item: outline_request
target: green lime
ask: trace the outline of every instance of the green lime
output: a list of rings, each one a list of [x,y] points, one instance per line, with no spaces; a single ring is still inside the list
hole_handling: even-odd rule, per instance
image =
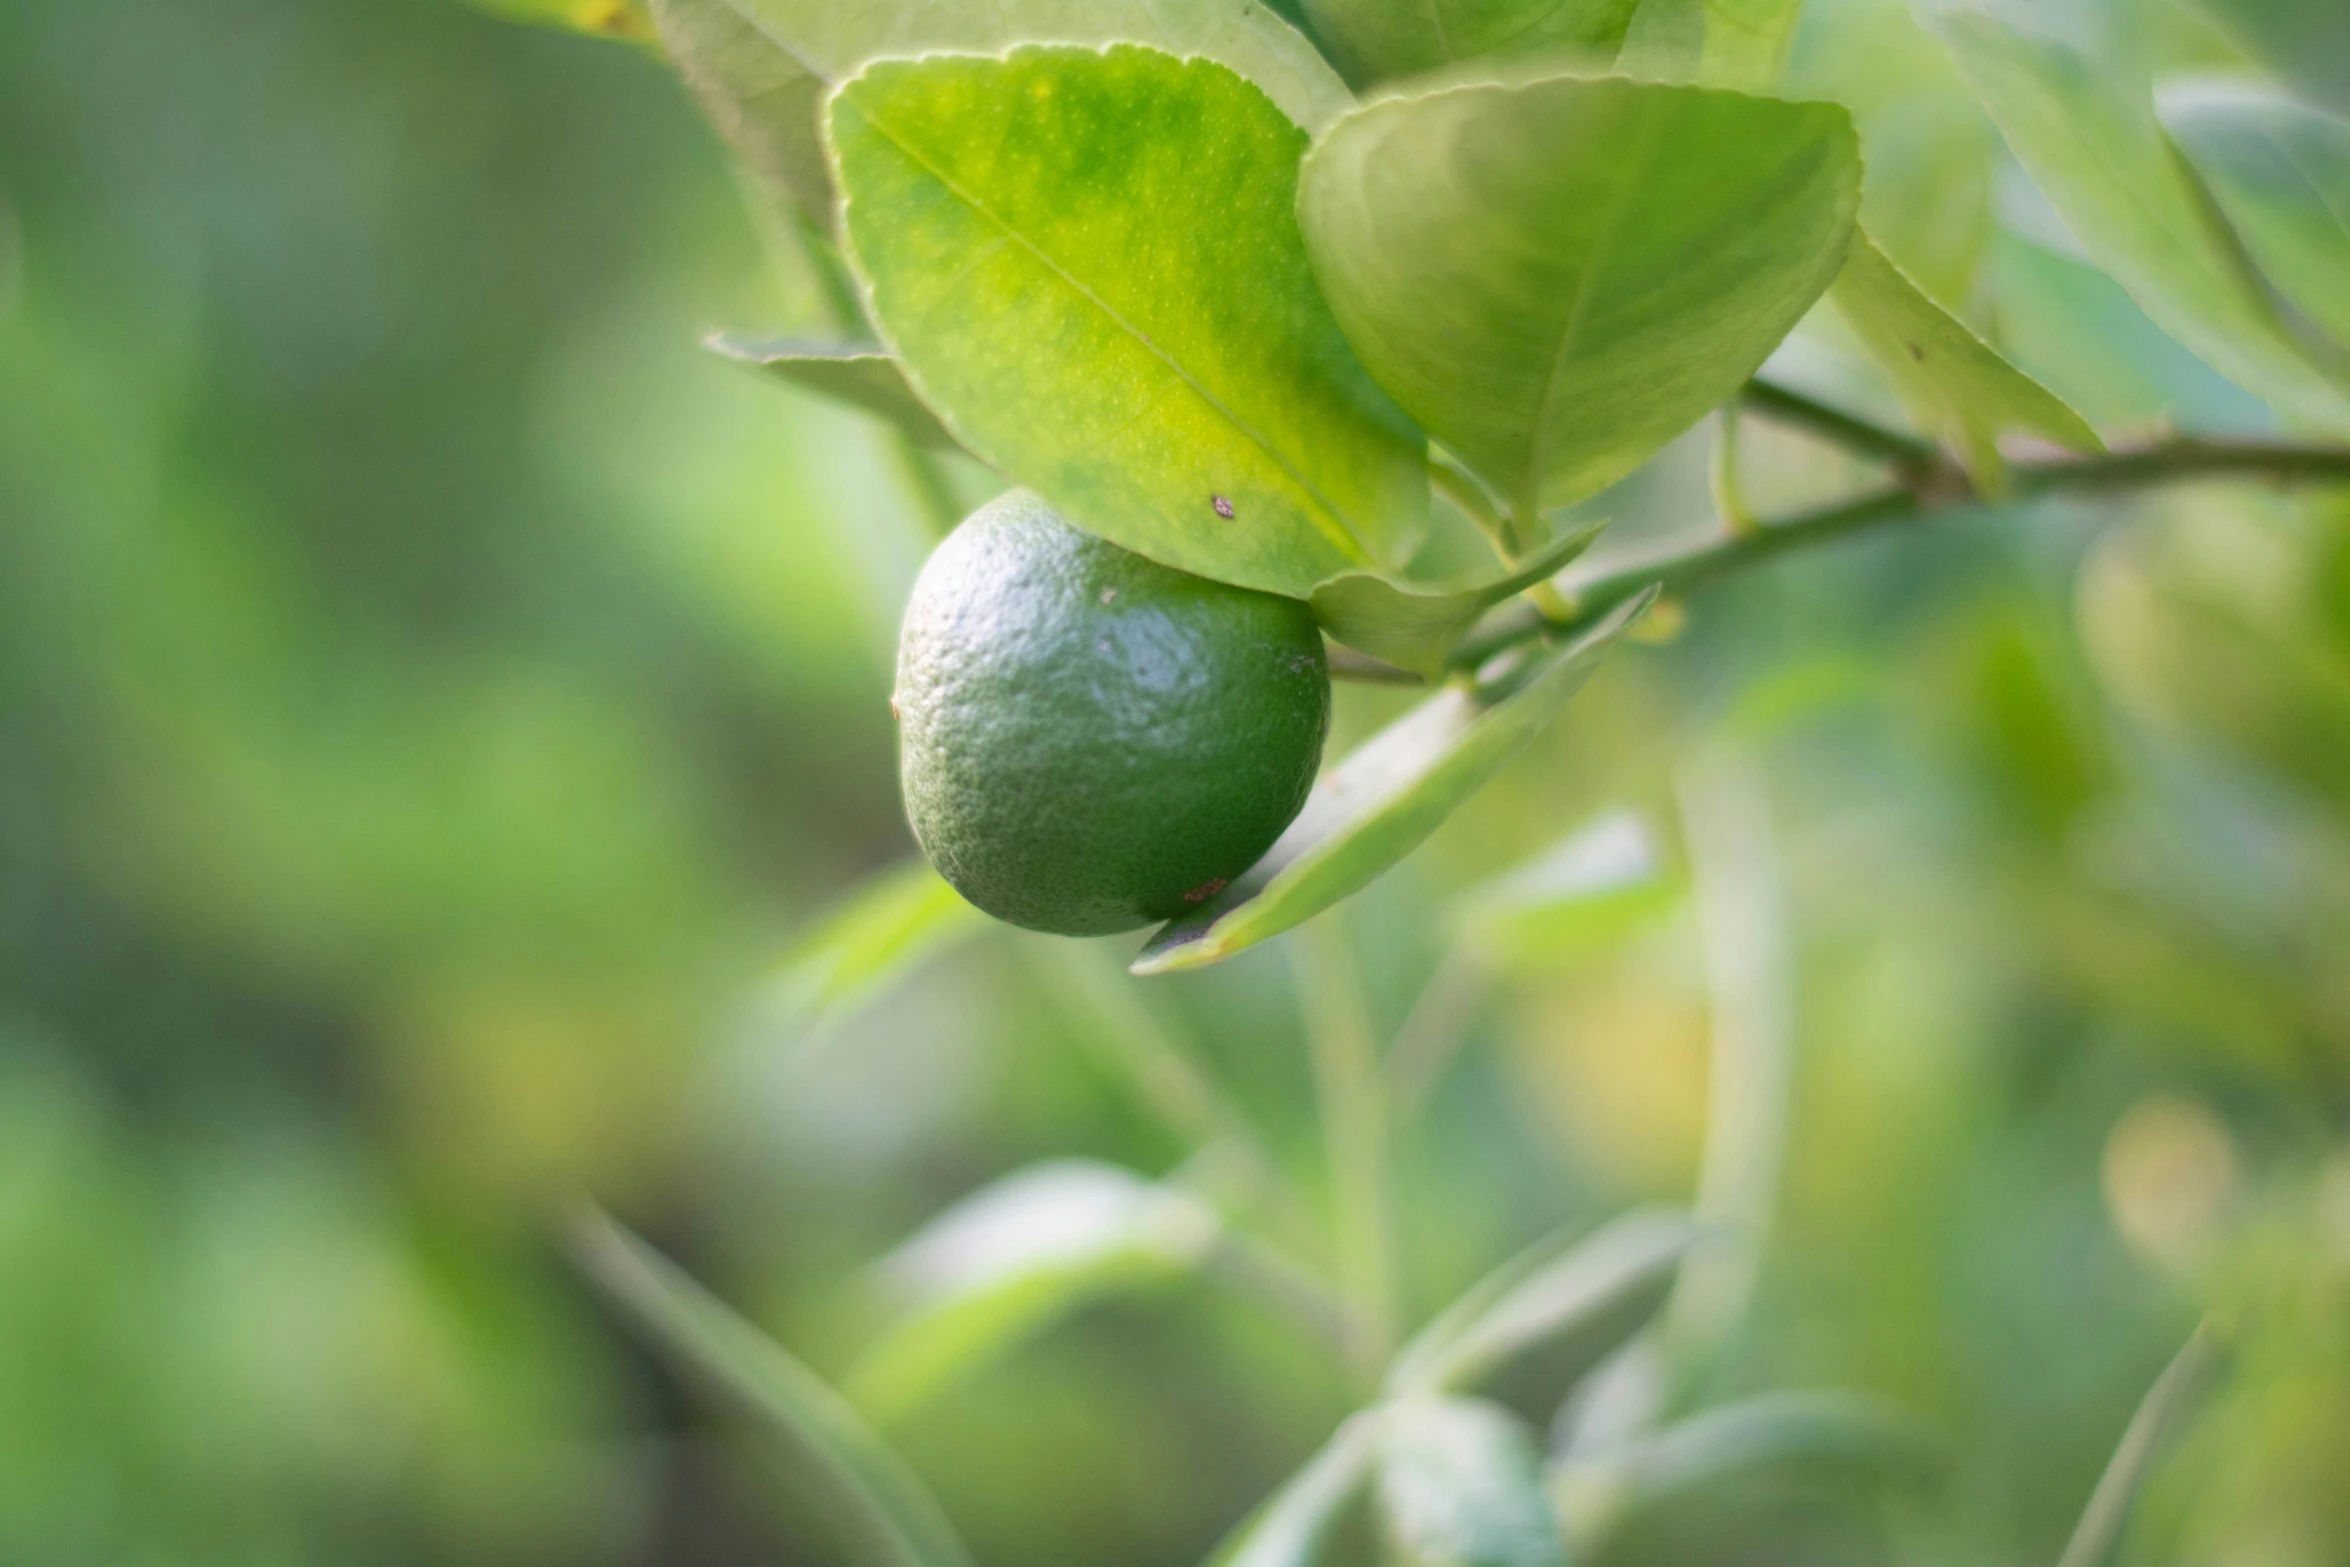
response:
[[[1326,657],[1316,624],[1302,602],[1205,580],[1155,563],[1075,529],[1030,492],[1014,491],[973,514],[933,553],[917,580],[901,631],[895,704],[901,723],[901,772],[909,820],[931,862],[974,905],[1015,924],[1074,936],[1117,932],[1184,912],[1254,863],[1302,808],[1316,771],[1331,709]]]

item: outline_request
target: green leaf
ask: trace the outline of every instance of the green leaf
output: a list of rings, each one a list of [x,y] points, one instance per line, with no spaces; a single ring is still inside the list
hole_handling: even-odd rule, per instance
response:
[[[1295,123],[1316,130],[1353,102],[1344,84],[1305,38],[1252,0],[855,0],[651,0],[663,39],[714,124],[761,183],[831,231],[836,218],[831,174],[821,146],[821,101],[827,91],[875,59],[945,52],[995,55],[1018,43],[1049,42],[1095,45],[1129,41],[1220,61],[1254,82]]]
[[[1601,69],[1616,53],[1640,0],[1377,0],[1306,0],[1306,11],[1318,35],[1326,40],[1350,79],[1364,84],[1479,59],[1577,57]]]
[[[2202,9],[2307,99],[2337,114],[2350,116],[2350,8],[2328,0],[2202,0]]]
[[[1605,525],[1595,521],[1572,529],[1542,548],[1526,565],[1504,577],[1443,585],[1396,582],[1368,573],[1351,573],[1317,585],[1308,600],[1323,629],[1338,642],[1430,677],[1440,672],[1458,639],[1487,609],[1548,578],[1583,553]]]
[[[2163,120],[2204,180],[2263,276],[2309,329],[2304,344],[2340,378],[2350,366],[2350,122],[2269,95],[2240,89],[2206,91],[2164,99]]]
[[[1643,1329],[1667,1298],[1698,1233],[1684,1215],[1644,1210],[1619,1218],[1566,1250],[1557,1236],[1535,1246],[1491,1274],[1430,1323],[1398,1356],[1386,1380],[1391,1397],[1446,1392],[1487,1392],[1523,1413],[1545,1417],[1578,1381]]]
[[[1936,25],[1970,85],[2036,184],[2093,258],[2167,331],[2229,378],[2296,419],[2340,422],[2350,415],[2350,404],[2289,336],[2256,286],[2145,100],[2126,97],[2099,79],[2089,62],[2065,47],[1979,15],[1950,15]]]
[[[1779,81],[1801,12],[1801,0],[1642,0],[1629,25],[1616,69],[1621,74],[1652,80],[1688,82],[1744,90],[1767,90]]]
[[[821,1027],[928,959],[992,927],[992,923],[951,888],[923,859],[915,858],[876,875],[825,912],[793,945],[766,986],[765,1003],[810,1031]]]
[[[640,43],[653,43],[656,33],[644,0],[469,0],[477,8],[510,20],[557,27]]]
[[[971,1567],[970,1556],[921,1482],[844,1401],[807,1368],[629,1232],[600,1213],[590,1213],[575,1231],[576,1254],[587,1275],[663,1357],[728,1414],[749,1423],[780,1475],[814,1506],[848,1558],[860,1567]]]
[[[912,389],[896,361],[877,344],[823,343],[722,333],[707,338],[706,346],[719,355],[757,369],[784,382],[857,407],[892,424],[917,445],[929,450],[960,450],[959,445]]]
[[[1865,232],[1858,232],[1829,297],[1889,377],[1920,426],[1953,449],[1977,484],[1994,495],[2004,491],[2004,467],[1996,438],[2003,429],[2023,429],[2073,451],[2102,451],[2102,442],[2081,417],[2045,388],[2014,367],[1972,331],[1930,298],[1875,246]]]
[[[1319,1453],[1227,1538],[1209,1559],[1209,1567],[1312,1567],[1321,1562],[1340,1518],[1363,1491],[1378,1452],[1379,1424],[1376,1414],[1364,1413],[1348,1418]]]
[[[1087,529],[1160,562],[1212,578],[1304,599],[1320,581],[1352,569],[1394,570],[1424,534],[1429,504],[1424,441],[1362,371],[1316,288],[1293,213],[1302,135],[1260,91],[1217,63],[1122,45],[1106,51],[1023,47],[1004,59],[953,57],[873,64],[834,96],[830,124],[854,262],[868,281],[873,317],[920,391],[967,447]]]
[[[1614,641],[1654,598],[1654,589],[1618,606],[1583,633],[1560,645],[1536,647],[1510,661],[1485,686],[1451,685],[1367,741],[1318,781],[1303,811],[1261,862],[1198,910],[1159,929],[1130,966],[1135,974],[1154,974],[1204,966],[1278,934],[1356,892],[1409,853],[1546,726],[1597,667]]]
[[[880,1265],[884,1287],[908,1307],[867,1352],[846,1383],[848,1395],[878,1421],[892,1423],[950,1384],[1098,1297],[1180,1275],[1203,1260],[1219,1238],[1220,1216],[1196,1197],[1100,1163],[1072,1160],[1039,1165],[992,1184],[948,1209]]]
[[[1576,829],[1518,868],[1468,889],[1454,900],[1453,911],[1465,937],[1486,962],[1501,965],[1549,962],[1615,936],[1633,924],[1671,906],[1678,890],[1664,872],[1659,850],[1645,821],[1633,811],[1618,809]]]
[[[2137,1495],[2149,1472],[2216,1382],[2224,1360],[2220,1336],[2208,1319],[2196,1329],[2141,1402],[2099,1481],[2057,1567],[2108,1567],[2117,1557]]]
[[[1860,175],[1855,138],[1844,110],[1690,87],[1607,79],[1556,78],[1512,85],[1480,84],[1385,100],[1345,116],[1315,144],[1304,169],[1299,206],[1315,265],[1332,304],[1375,377],[1449,449],[1490,481],[1520,519],[1584,497],[1630,471],[1738,390],[1835,276],[1851,231]]]
[[[1383,1410],[1378,1488],[1381,1519],[1398,1567],[1566,1567],[1567,1551],[1542,1481],[1540,1459],[1531,1431],[1506,1411],[1477,1399],[1417,1397],[1397,1402]]]

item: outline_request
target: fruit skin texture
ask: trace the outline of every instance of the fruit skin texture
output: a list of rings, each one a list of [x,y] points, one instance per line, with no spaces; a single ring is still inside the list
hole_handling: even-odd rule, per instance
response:
[[[1295,600],[1220,584],[1165,567],[1073,528],[1030,492],[1013,491],[971,515],[932,555],[917,580],[901,630],[895,702],[901,724],[901,776],[909,819],[931,863],[974,905],[1016,925],[1073,936],[1125,931],[1184,911],[1254,863],[1301,809],[1312,784],[1329,722],[1330,686],[1321,636],[1306,606]]]

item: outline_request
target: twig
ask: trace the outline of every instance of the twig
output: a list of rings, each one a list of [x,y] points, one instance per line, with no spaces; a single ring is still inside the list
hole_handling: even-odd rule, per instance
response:
[[[1809,432],[1864,457],[1901,467],[1926,468],[1943,460],[1939,449],[1929,440],[1888,429],[1761,378],[1750,379],[1740,397],[1746,406],[1777,421]]]

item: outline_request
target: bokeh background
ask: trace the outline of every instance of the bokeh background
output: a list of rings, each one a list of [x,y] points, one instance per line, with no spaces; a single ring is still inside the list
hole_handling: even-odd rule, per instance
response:
[[[883,432],[702,353],[710,327],[824,329],[821,289],[789,233],[762,220],[662,62],[631,45],[509,25],[441,0],[12,0],[0,9],[0,1562],[749,1564],[833,1559],[597,1308],[561,1253],[561,1216],[592,1195],[829,1374],[850,1367],[880,1321],[870,1267],[950,1201],[1042,1159],[1085,1157],[1160,1176],[1188,1157],[1105,1038],[1194,1053],[1313,1205],[1324,1184],[1294,943],[1147,985],[1119,976],[1127,943],[1053,944],[945,913],[856,993],[811,995],[805,935],[842,896],[907,859],[886,698],[897,611],[932,524]],[[1936,520],[1711,587],[1622,654],[1542,743],[1328,936],[1377,1036],[1440,1070],[1398,1140],[1403,1287],[1417,1320],[1532,1236],[1693,1189],[1724,1002],[1702,889],[1765,911],[1759,993],[1786,1021],[1787,1117],[1759,1275],[1692,1398],[1804,1386],[1868,1391],[1911,1409],[1949,1455],[1938,1487],[1842,1500],[1827,1536],[1740,1524],[1674,1558],[1975,1563],[2052,1560],[2139,1395],[2207,1308],[2233,1325],[2235,1371],[2152,1490],[2141,1559],[2226,1567],[2328,1567],[2350,1548],[2350,501],[2233,486]],[[893,1429],[986,1563],[1189,1563],[1325,1435],[1350,1395],[1328,1346],[1246,1290],[1201,1273],[1100,1301],[948,1387]],[[2177,349],[2081,258],[1897,0],[1811,0],[1791,83],[1853,104],[1870,148],[1869,223],[1890,250],[2109,431],[2266,429],[2268,414]],[[2121,70],[2245,70],[2237,38],[2170,0],[2039,7]],[[1597,909],[1501,878],[1598,820],[1653,847],[1655,875]],[[1591,507],[1633,538],[1707,525],[1709,427]],[[1775,512],[1856,482],[1843,460],[1748,420],[1739,453],[1748,500]],[[1865,405],[1882,398],[1817,323],[1779,368]],[[1409,696],[1346,688],[1341,732],[1358,736]]]

